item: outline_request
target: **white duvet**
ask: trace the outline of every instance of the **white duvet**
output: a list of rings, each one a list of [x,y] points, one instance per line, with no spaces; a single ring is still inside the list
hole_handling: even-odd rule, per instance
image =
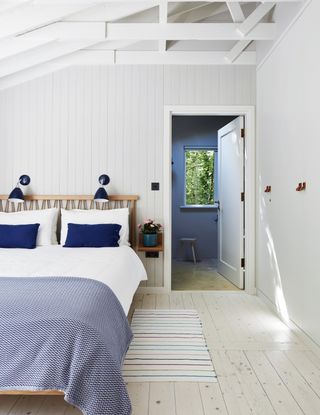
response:
[[[134,294],[140,282],[147,279],[146,272],[142,263],[137,255],[130,247],[124,246],[113,248],[64,248],[59,245],[52,245],[50,246],[40,246],[35,249],[0,249],[0,276],[18,277],[47,276],[70,276],[91,278],[107,284],[113,291],[121,303],[126,314],[128,313]]]

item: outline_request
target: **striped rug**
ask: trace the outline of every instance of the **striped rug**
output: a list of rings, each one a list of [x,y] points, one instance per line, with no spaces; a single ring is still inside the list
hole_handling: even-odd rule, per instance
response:
[[[126,382],[147,382],[160,381],[213,382],[217,381],[202,329],[202,323],[196,310],[170,310],[136,309],[133,315],[131,326],[134,336],[125,359],[123,369],[123,377]]]

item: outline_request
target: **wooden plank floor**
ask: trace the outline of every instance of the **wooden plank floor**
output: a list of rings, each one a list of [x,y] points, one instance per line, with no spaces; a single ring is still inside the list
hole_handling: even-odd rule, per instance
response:
[[[236,292],[229,293],[223,292],[191,293],[174,292],[169,295],[136,295],[130,314],[134,308],[193,308],[198,310],[202,319],[206,337],[218,378],[218,383],[211,384],[195,383],[129,383],[128,388],[133,406],[133,415],[248,415],[252,414],[269,415],[293,415],[297,414],[320,415],[320,358],[291,330],[284,324],[256,297]],[[63,397],[55,396],[0,396],[0,415],[80,415],[79,411],[63,401]]]

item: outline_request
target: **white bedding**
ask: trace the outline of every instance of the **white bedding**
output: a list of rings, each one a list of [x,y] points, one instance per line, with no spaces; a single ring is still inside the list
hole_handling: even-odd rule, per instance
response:
[[[118,298],[126,314],[128,313],[132,300],[134,294],[140,282],[147,279],[146,271],[138,256],[130,247],[124,246],[113,248],[64,248],[58,245],[53,245],[49,246],[40,246],[35,249],[0,249],[0,276],[18,277],[39,276],[71,276],[92,278],[107,284]]]

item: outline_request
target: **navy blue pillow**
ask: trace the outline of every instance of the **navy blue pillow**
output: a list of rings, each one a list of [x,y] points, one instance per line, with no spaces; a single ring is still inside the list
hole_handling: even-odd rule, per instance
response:
[[[78,224],[68,223],[68,229],[67,236],[64,247],[118,247],[119,233],[122,225],[114,224],[95,224],[91,225],[87,224]]]
[[[39,225],[41,224],[37,223],[35,224],[22,224],[16,225],[0,224],[0,248],[20,248],[33,249],[36,247],[36,243]]]

